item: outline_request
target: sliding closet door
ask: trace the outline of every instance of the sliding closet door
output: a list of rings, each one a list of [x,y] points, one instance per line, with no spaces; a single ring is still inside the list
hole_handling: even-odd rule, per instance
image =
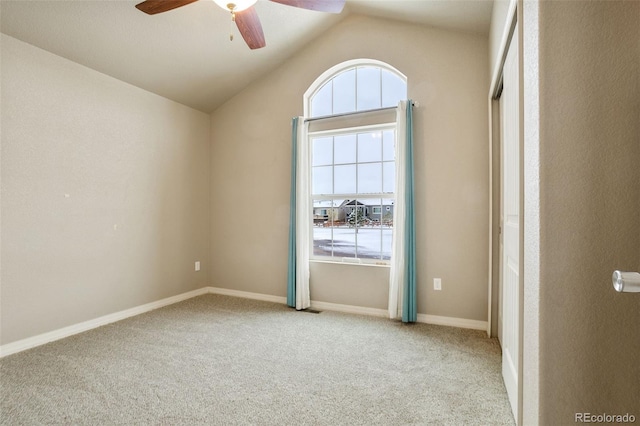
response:
[[[501,174],[502,178],[502,200],[501,204],[502,234],[501,286],[502,317],[501,321],[502,373],[515,420],[518,419],[518,383],[520,363],[519,337],[520,323],[519,319],[520,283],[520,169],[519,90],[517,39],[515,36],[509,48],[503,71],[503,91],[500,99],[502,144]]]

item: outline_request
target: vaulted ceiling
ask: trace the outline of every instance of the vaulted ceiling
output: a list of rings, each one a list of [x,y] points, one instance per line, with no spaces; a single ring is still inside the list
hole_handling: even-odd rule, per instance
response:
[[[254,80],[270,70],[351,13],[404,21],[408,23],[488,35],[493,0],[349,0],[341,15],[314,12],[261,0],[255,6],[261,21],[266,40],[266,48],[249,50],[230,20],[230,15],[211,1],[203,0],[158,15],[146,15],[133,7],[140,1],[106,0],[61,0],[51,1],[1,0],[0,5],[0,28],[1,32],[108,75],[204,112],[211,112]],[[229,39],[229,33],[235,34],[233,43]]]

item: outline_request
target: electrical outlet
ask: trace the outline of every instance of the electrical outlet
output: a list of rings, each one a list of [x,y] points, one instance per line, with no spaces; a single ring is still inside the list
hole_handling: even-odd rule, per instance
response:
[[[195,264],[195,271],[200,271],[200,261],[196,261]]]
[[[434,278],[433,282],[434,284],[434,290],[442,290],[442,283],[440,278]]]

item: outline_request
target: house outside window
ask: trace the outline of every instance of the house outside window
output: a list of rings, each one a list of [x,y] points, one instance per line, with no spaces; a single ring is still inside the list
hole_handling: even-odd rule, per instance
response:
[[[345,258],[359,259],[362,263],[388,261],[391,255],[395,177],[395,142],[396,138],[395,113],[383,115],[375,113],[385,108],[396,107],[399,101],[407,98],[406,78],[396,70],[384,63],[367,60],[359,60],[345,63],[333,68],[321,76],[305,95],[305,115],[311,117],[323,117],[319,121],[344,121],[343,125],[331,126],[325,131],[321,125],[319,130],[309,129],[311,200],[314,212],[310,238],[312,259],[341,260]],[[366,117],[364,125],[354,124],[361,119]]]

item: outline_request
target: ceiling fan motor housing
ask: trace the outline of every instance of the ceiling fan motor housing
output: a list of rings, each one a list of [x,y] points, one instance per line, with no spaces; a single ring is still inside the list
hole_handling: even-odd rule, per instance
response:
[[[215,3],[222,8],[228,10],[232,12],[240,12],[247,9],[255,4],[258,0],[236,0],[232,1],[226,0],[214,0]]]

